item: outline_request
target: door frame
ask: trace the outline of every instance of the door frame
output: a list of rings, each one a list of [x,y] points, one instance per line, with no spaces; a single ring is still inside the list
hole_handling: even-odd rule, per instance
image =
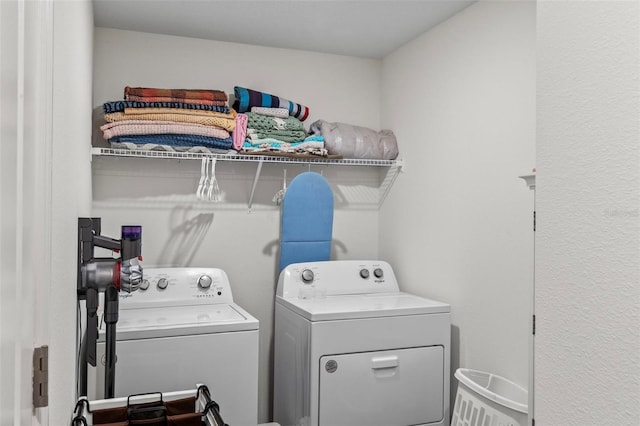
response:
[[[0,61],[0,90],[2,94],[0,113],[2,120],[2,141],[0,148],[2,208],[0,212],[0,234],[2,242],[0,272],[0,338],[3,342],[0,357],[0,423],[48,425],[48,407],[33,408],[32,384],[34,347],[48,346],[49,309],[46,302],[50,290],[52,213],[51,193],[51,173],[53,73],[53,0],[0,2],[2,57]]]

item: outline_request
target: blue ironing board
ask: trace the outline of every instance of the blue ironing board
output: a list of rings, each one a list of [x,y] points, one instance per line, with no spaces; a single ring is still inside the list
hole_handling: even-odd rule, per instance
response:
[[[282,207],[281,239],[280,250],[280,270],[293,263],[330,260],[331,250],[334,200],[332,191],[329,184],[323,176],[314,172],[305,172],[295,177],[285,192]]]

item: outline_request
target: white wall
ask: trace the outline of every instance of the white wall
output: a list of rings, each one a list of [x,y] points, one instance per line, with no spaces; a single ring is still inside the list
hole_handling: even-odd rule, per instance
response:
[[[535,420],[540,425],[635,425],[640,424],[640,195],[640,11],[639,2],[540,2],[538,6],[538,98],[537,191],[538,229],[536,235],[536,301],[537,325],[535,366],[536,398]]]
[[[269,421],[271,409],[272,324],[274,296],[277,273],[280,211],[270,200],[282,185],[282,166],[264,165],[252,211],[248,212],[247,203],[256,165],[218,162],[216,173],[225,198],[225,203],[212,204],[195,203],[194,195],[200,172],[200,161],[183,161],[93,158],[93,215],[103,217],[103,234],[118,236],[120,225],[137,223],[143,225],[143,256],[145,266],[212,266],[224,269],[230,277],[235,301],[259,319],[261,332],[259,402],[259,421]],[[103,102],[122,99],[124,86],[222,89],[232,94],[235,85],[266,91],[309,106],[312,114],[305,124],[321,119],[379,128],[380,115],[379,104],[380,61],[288,50],[97,28],[95,34],[93,105],[98,108]],[[336,198],[333,233],[333,257],[339,259],[376,258],[378,254],[377,170],[344,168],[312,167],[316,171],[322,171],[331,184]],[[286,165],[288,180],[308,168]]]
[[[404,290],[450,303],[452,307],[452,374],[458,366],[499,374],[527,387],[528,381],[528,355],[533,275],[533,239],[532,224],[533,194],[518,177],[535,167],[535,2],[478,2],[386,57],[383,65],[382,126],[395,130],[407,164],[383,207],[380,217],[380,255],[394,266]],[[452,378],[452,394],[456,388]]]
[[[77,227],[78,217],[90,215],[91,184],[90,177],[90,147],[87,142],[91,136],[91,92],[93,19],[91,4],[88,0],[74,2],[58,1],[54,3],[53,100],[51,170],[51,219],[52,225],[50,289],[46,299],[51,308],[49,318],[49,405],[50,409],[49,424],[54,425],[68,424],[75,400],[76,331]]]
[[[99,106],[106,101],[123,99],[123,90],[126,85],[135,86],[172,88],[181,83],[189,88],[206,88],[224,90],[231,94],[236,85],[264,91],[283,97],[310,107],[310,115],[305,124],[321,119],[332,121],[345,121],[352,124],[377,127],[380,119],[378,86],[380,73],[380,61],[342,56],[197,39],[100,28],[95,28],[94,106]]]

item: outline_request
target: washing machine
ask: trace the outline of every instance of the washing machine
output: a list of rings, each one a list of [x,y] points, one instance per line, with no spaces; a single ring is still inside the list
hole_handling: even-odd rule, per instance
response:
[[[259,321],[233,301],[231,286],[225,271],[215,268],[145,268],[144,281],[138,291],[131,293],[121,292],[119,302],[119,320],[116,327],[116,352],[115,397],[154,392],[170,392],[193,388],[198,383],[207,385],[213,398],[220,406],[220,413],[225,422],[232,426],[256,426],[258,411],[258,355]],[[97,346],[97,368],[88,367],[88,399],[101,399],[104,393],[105,328],[101,323]]]
[[[283,426],[401,426],[417,425],[449,426],[450,348],[450,305],[401,292],[393,270],[388,263],[381,261],[328,261],[291,264],[282,270],[278,281],[275,302],[274,359],[274,420]]]

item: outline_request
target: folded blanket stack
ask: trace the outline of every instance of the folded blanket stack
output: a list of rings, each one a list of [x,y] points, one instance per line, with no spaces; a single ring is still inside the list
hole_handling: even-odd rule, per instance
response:
[[[251,112],[240,114],[246,116],[246,124],[245,139],[242,145],[242,152],[249,153],[267,153],[307,154],[323,156],[327,155],[324,145],[323,137],[317,135],[309,136],[300,120],[294,117],[283,115],[284,109],[274,108],[254,107]]]
[[[326,156],[327,152],[324,147],[324,141],[322,136],[314,135],[310,136],[304,127],[303,122],[309,115],[309,108],[277,96],[237,86],[234,89],[235,100],[234,107],[238,112],[234,134],[234,148],[246,153],[295,154],[306,154]]]
[[[227,94],[219,90],[198,90],[145,88],[126,86],[124,92],[124,101],[116,101],[103,104],[105,124],[101,128],[104,138],[115,148],[153,149],[208,152],[226,152],[233,147],[233,140],[230,133],[235,129],[237,112],[229,107]]]

